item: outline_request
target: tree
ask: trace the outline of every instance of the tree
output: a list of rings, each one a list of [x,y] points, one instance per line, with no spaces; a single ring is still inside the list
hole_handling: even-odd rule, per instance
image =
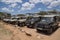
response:
[[[11,16],[11,14],[9,13],[4,12],[0,12],[0,19],[3,18],[1,19],[6,18],[10,18]]]
[[[2,12],[0,12],[0,16],[3,16],[5,14]]]
[[[54,9],[55,10],[48,11],[48,13],[57,14],[58,11]]]
[[[32,13],[25,13],[29,15],[35,15]]]
[[[23,14],[19,14],[16,16],[26,16]]]
[[[4,15],[7,17],[11,17],[11,14],[8,13]]]
[[[1,20],[4,14],[1,12],[0,13],[0,20]]]
[[[40,11],[40,12],[36,14],[40,15],[46,15],[48,13],[45,11]]]

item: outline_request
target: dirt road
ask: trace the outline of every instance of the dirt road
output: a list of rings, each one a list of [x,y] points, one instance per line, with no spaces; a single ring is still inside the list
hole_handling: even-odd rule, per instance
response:
[[[60,40],[60,28],[56,30],[52,35],[44,35],[44,34],[38,33],[36,32],[36,29],[31,29],[26,27],[26,26],[25,27],[18,27],[18,26],[15,26],[10,24],[7,24],[3,22],[0,22],[1,25],[3,25],[5,29],[7,29],[10,30],[12,33],[10,36],[7,36],[5,38],[2,36],[2,38],[0,38],[0,40],[2,39],[3,40],[5,39],[5,40]],[[26,35],[26,33],[30,34],[32,36]],[[6,39],[7,37],[8,39]],[[27,32],[25,33],[25,32]],[[1,34],[0,34],[1,35]],[[10,38],[9,38],[10,37]]]

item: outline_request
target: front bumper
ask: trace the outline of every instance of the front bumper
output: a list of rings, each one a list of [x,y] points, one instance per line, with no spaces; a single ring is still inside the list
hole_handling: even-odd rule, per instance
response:
[[[49,28],[36,28],[39,30],[49,30]]]
[[[31,23],[26,23],[27,26],[32,25]]]

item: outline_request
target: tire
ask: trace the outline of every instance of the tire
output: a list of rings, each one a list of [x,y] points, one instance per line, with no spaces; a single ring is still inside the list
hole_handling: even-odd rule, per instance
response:
[[[41,32],[39,31],[41,30],[37,29],[36,28],[37,32]]]
[[[47,34],[51,34],[53,31],[53,29],[51,27],[48,31],[47,29]]]
[[[20,24],[21,27],[23,27],[23,24]]]
[[[57,25],[52,27],[53,31],[54,31],[59,27]]]
[[[57,26],[55,26],[54,29],[55,30],[59,27]]]
[[[25,26],[24,22],[23,25],[24,26]]]
[[[29,26],[26,27],[31,28]]]
[[[22,27],[24,25],[19,23],[18,22],[18,26]]]

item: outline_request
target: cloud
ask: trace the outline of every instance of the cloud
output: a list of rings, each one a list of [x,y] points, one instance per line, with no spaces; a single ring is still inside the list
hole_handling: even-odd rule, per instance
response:
[[[11,9],[5,7],[1,9],[3,10],[1,11],[9,12],[13,12],[15,10],[9,10]]]
[[[35,4],[40,2],[42,0],[29,0],[30,3],[35,3]]]
[[[19,2],[17,3],[22,3],[22,0],[1,0],[1,2],[3,2],[7,4],[14,3]]]
[[[26,3],[22,4],[22,6],[21,10],[30,10],[35,7],[35,4],[32,4],[28,2],[24,2]]]
[[[60,1],[55,1],[51,2],[51,3],[48,7],[48,8],[51,7],[49,8],[55,7],[60,5]]]
[[[9,5],[9,7],[13,7],[13,8],[17,6],[19,4],[15,3],[13,3]]]
[[[44,4],[44,5],[48,5],[47,8],[52,8],[57,6],[60,5],[60,0],[41,0],[40,2]]]
[[[49,8],[53,8],[50,6],[46,7]]]
[[[41,4],[42,3],[46,5],[50,4],[52,2],[56,0],[41,0]]]
[[[42,3],[46,5],[54,1],[55,0],[29,0],[30,3],[36,3],[34,4],[41,3]]]

